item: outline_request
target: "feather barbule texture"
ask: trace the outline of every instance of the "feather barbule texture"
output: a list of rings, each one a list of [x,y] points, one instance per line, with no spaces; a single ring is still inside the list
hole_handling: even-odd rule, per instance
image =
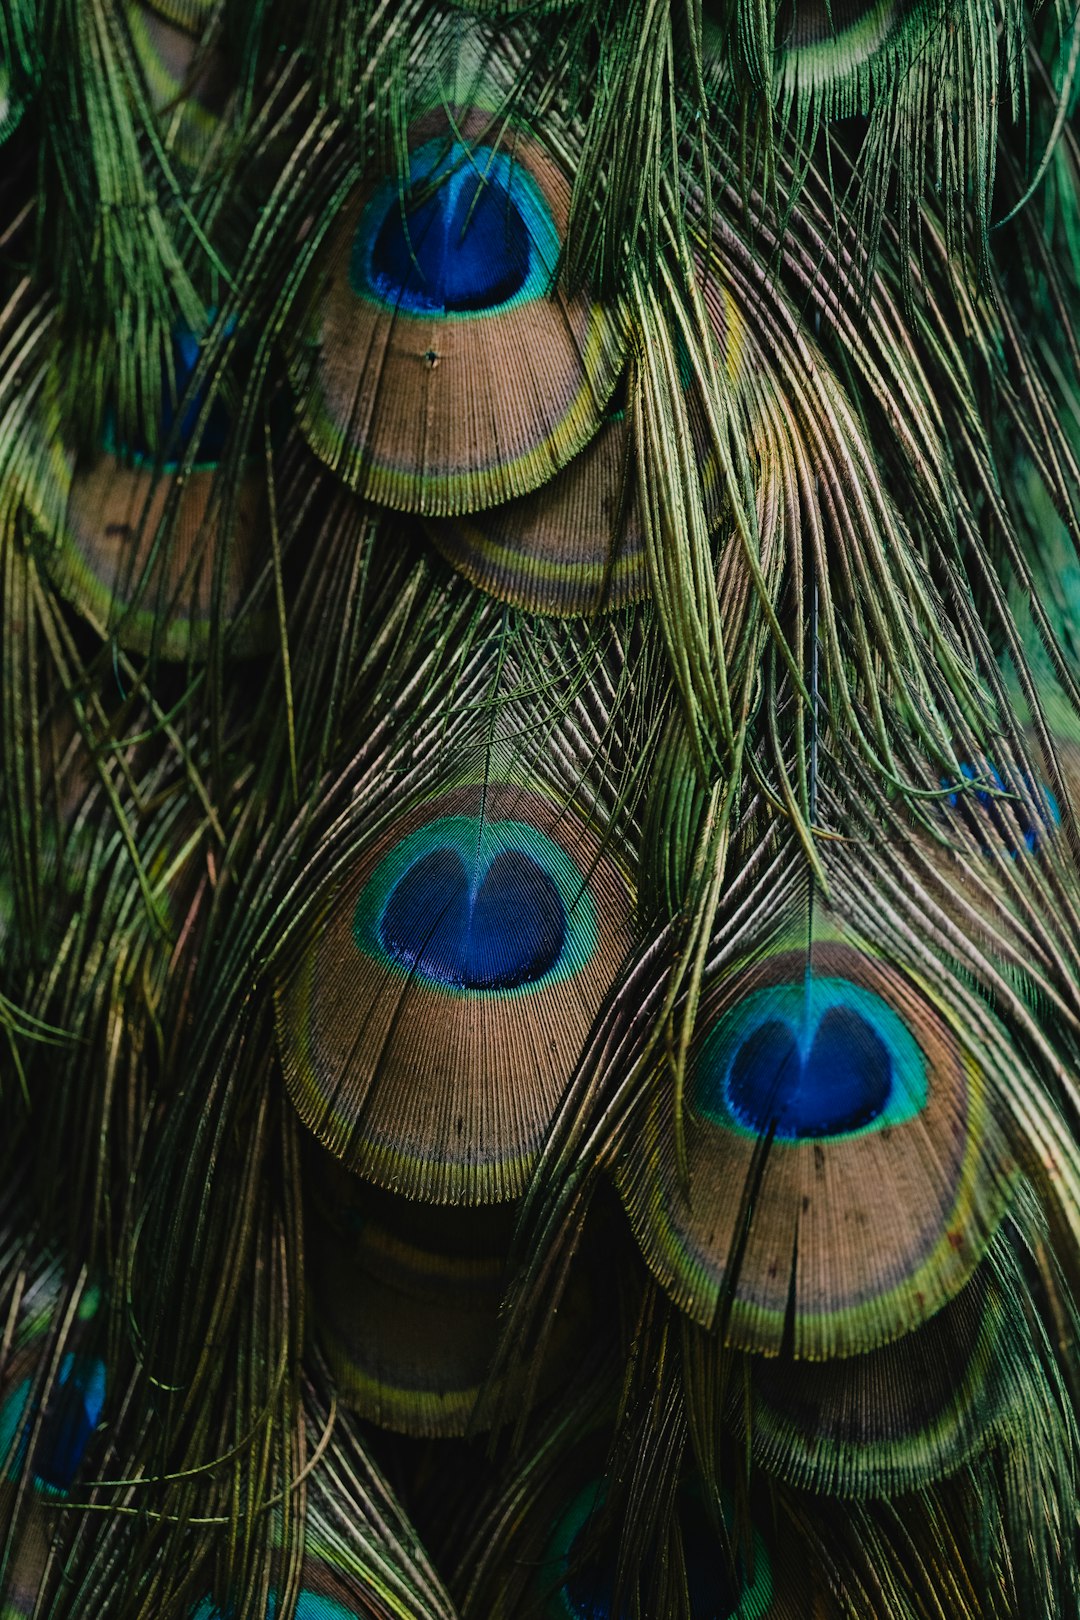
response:
[[[1080,18],[1057,0],[400,0],[0,0],[0,1620],[1080,1620],[1080,678]]]

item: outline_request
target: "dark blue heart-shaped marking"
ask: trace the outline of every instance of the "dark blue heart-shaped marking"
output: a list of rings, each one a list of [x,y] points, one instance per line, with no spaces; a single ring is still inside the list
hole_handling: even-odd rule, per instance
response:
[[[395,197],[375,239],[371,262],[377,294],[407,310],[440,312],[475,312],[496,308],[514,296],[527,280],[530,258],[530,233],[513,199],[499,182],[468,169],[452,173],[434,193],[404,215]]]
[[[822,1016],[806,1058],[800,1053],[794,1032],[786,1022],[778,1019],[761,1023],[739,1048],[732,1063],[728,1083],[728,1103],[741,1124],[764,1134],[775,1120],[777,1136],[784,1138],[823,1137],[856,1130],[878,1117],[888,1105],[892,1084],[892,1065],[888,1048],[866,1019],[849,1008],[832,1007]]]
[[[404,873],[391,892],[380,923],[380,939],[391,956],[430,980],[449,986],[479,989],[507,989],[539,979],[556,964],[564,944],[566,923],[561,895],[550,877],[533,858],[519,851],[504,851],[495,856],[477,886],[472,885],[464,862],[456,850],[444,848],[428,852]]]

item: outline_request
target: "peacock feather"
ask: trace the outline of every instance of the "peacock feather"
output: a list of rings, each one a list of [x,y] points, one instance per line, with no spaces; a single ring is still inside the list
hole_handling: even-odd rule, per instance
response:
[[[1080,1620],[1080,146],[1080,19],[1058,0],[308,0],[0,0],[0,1620]]]

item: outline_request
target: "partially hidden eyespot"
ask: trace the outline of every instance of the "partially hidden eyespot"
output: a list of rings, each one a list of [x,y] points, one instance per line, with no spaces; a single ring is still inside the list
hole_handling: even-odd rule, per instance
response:
[[[231,85],[229,68],[217,43],[202,45],[201,36],[211,10],[192,0],[192,4],[132,4],[126,7],[126,17],[132,45],[145,82],[150,101],[161,122],[170,155],[193,168],[199,164],[215,136]]]
[[[32,1426],[36,1429],[36,1441],[30,1464],[35,1484],[48,1495],[64,1495],[70,1490],[104,1408],[107,1381],[105,1365],[100,1359],[67,1352],[61,1360],[55,1382],[38,1423],[31,1405],[32,1380],[28,1375],[17,1382],[0,1405],[0,1461],[11,1478],[17,1477],[25,1465]]]
[[[730,1381],[729,1418],[737,1434],[745,1436],[756,1462],[768,1473],[798,1487],[856,1499],[916,1490],[957,1471],[996,1440],[1011,1447],[1014,1435],[1059,1409],[1066,1410],[1059,1372],[1049,1345],[1029,1327],[1040,1313],[1039,1285],[1026,1262],[1040,1241],[1038,1220],[1032,1220],[1020,1201],[995,1235],[984,1259],[963,1289],[923,1326],[874,1352],[795,1363],[790,1356],[748,1356]]]
[[[294,1620],[364,1620],[369,1610],[361,1607],[361,1599],[344,1600],[304,1586],[297,1597],[293,1611]],[[219,1606],[211,1598],[204,1598],[191,1613],[190,1620],[231,1620],[233,1612],[229,1605]],[[265,1620],[274,1620],[280,1610],[277,1592],[271,1588],[267,1598]]]
[[[518,1362],[507,1365],[496,1380],[490,1376],[498,1342],[513,1224],[513,1206],[465,1208],[425,1205],[371,1187],[314,1145],[308,1155],[310,1192],[305,1212],[310,1319],[312,1331],[332,1371],[341,1403],[370,1422],[405,1434],[436,1437],[460,1435],[487,1427],[500,1409],[522,1398],[527,1368]],[[541,1397],[571,1376],[590,1326],[588,1287],[572,1279],[541,1363],[532,1367]]]
[[[112,415],[105,419],[99,452],[76,465],[71,481],[66,517],[58,543],[44,550],[45,562],[58,587],[102,635],[113,635],[130,651],[179,659],[206,655],[215,610],[230,629],[230,651],[235,655],[251,654],[265,644],[269,625],[265,612],[244,607],[259,567],[264,498],[257,470],[245,470],[228,500],[218,470],[228,446],[232,423],[223,397],[192,389],[201,351],[198,337],[180,326],[172,334],[169,367],[163,370],[161,412],[152,430],[135,427],[121,434]]]
[[[1024,773],[1018,782],[987,760],[978,766],[961,760],[958,790],[949,793],[946,801],[988,852],[992,842],[1003,846],[1014,860],[1023,852],[1035,853],[1044,837],[1061,823],[1061,815],[1055,796],[1044,784],[1037,785]],[[953,783],[943,778],[942,787],[953,787]]]
[[[794,1616],[775,1585],[772,1565],[763,1537],[755,1532],[750,1559],[726,1557],[715,1529],[709,1523],[699,1492],[686,1484],[678,1495],[678,1513],[690,1620],[766,1620],[772,1616]],[[557,1524],[543,1568],[544,1579],[554,1586],[547,1608],[551,1620],[615,1620],[616,1562],[619,1526],[603,1519],[602,1510],[605,1493],[603,1482],[594,1482],[579,1493]]]

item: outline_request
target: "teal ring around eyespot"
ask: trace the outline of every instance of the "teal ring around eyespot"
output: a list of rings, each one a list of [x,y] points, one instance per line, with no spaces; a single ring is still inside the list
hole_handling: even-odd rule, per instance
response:
[[[470,321],[486,316],[496,318],[548,293],[554,280],[561,250],[558,231],[541,189],[520,163],[514,162],[507,154],[482,145],[471,149],[456,140],[447,151],[445,140],[431,139],[410,153],[410,178],[422,182],[440,171],[446,172],[445,186],[459,188],[466,176],[478,173],[486,183],[499,187],[522,218],[529,240],[529,269],[522,285],[507,299],[487,309],[439,312],[439,321]],[[353,239],[348,278],[352,292],[358,297],[399,314],[410,315],[409,309],[400,310],[396,300],[379,292],[373,258],[379,232],[392,210],[402,208],[401,182],[389,178],[376,188],[363,210]]]
[[[889,1050],[894,1070],[892,1093],[885,1108],[873,1120],[854,1129],[831,1134],[829,1140],[853,1139],[909,1121],[924,1109],[930,1096],[925,1055],[897,1013],[876,993],[842,978],[826,976],[762,989],[751,993],[723,1014],[708,1035],[694,1065],[692,1088],[694,1112],[701,1118],[750,1139],[760,1134],[739,1120],[726,1101],[732,1068],[740,1048],[761,1026],[770,1021],[785,1021],[796,1035],[800,1055],[805,1058],[823,1015],[833,1008],[848,1010],[860,1016],[882,1039]],[[777,1137],[774,1145],[779,1148],[804,1146],[806,1139]],[[706,1087],[711,1101],[702,1101]]]
[[[23,1424],[30,1394],[31,1380],[26,1376],[9,1392],[0,1409],[0,1466],[8,1470],[8,1478],[16,1478],[25,1452],[25,1440],[21,1447],[16,1447],[16,1438]]]
[[[583,874],[560,845],[531,824],[516,820],[482,820],[478,817],[447,816],[433,820],[402,839],[378,863],[361,892],[354,911],[353,936],[358,949],[404,979],[417,981],[434,992],[457,998],[486,997],[505,1000],[535,993],[572,977],[586,965],[597,948],[599,936],[595,906]],[[386,908],[398,882],[424,856],[444,848],[458,853],[467,869],[479,859],[487,866],[501,853],[522,853],[530,856],[552,881],[562,901],[566,918],[566,936],[556,962],[541,976],[510,988],[454,987],[429,978],[413,966],[395,960],[383,946],[380,931]]]
[[[565,1589],[573,1544],[591,1514],[602,1505],[605,1494],[604,1482],[598,1479],[581,1490],[559,1520],[550,1544],[550,1557],[544,1559],[545,1586],[558,1579],[559,1583],[552,1591],[548,1611],[550,1620],[581,1620],[570,1604]],[[774,1595],[771,1561],[760,1533],[756,1529],[753,1533],[753,1581],[740,1592],[738,1606],[728,1620],[766,1620]]]
[[[551,1587],[549,1610],[550,1620],[578,1620],[567,1598],[565,1587],[573,1544],[591,1514],[602,1505],[605,1493],[603,1481],[597,1479],[582,1489],[559,1519],[549,1547],[549,1556],[545,1557],[541,1565],[544,1587]]]
[[[295,1611],[295,1620],[358,1620],[358,1611],[349,1608],[335,1599],[303,1589],[298,1596]],[[190,1620],[227,1620],[229,1609],[222,1610],[208,1597],[202,1600],[190,1616]],[[268,1595],[266,1620],[274,1620],[277,1612],[277,1594],[272,1588]]]
[[[121,472],[131,471],[136,472],[149,471],[164,477],[175,476],[183,466],[183,462],[177,458],[162,459],[126,448],[120,443],[113,415],[110,411],[106,417],[101,439],[100,454],[115,458]],[[188,476],[215,473],[221,463],[215,460],[198,460],[187,469]]]

